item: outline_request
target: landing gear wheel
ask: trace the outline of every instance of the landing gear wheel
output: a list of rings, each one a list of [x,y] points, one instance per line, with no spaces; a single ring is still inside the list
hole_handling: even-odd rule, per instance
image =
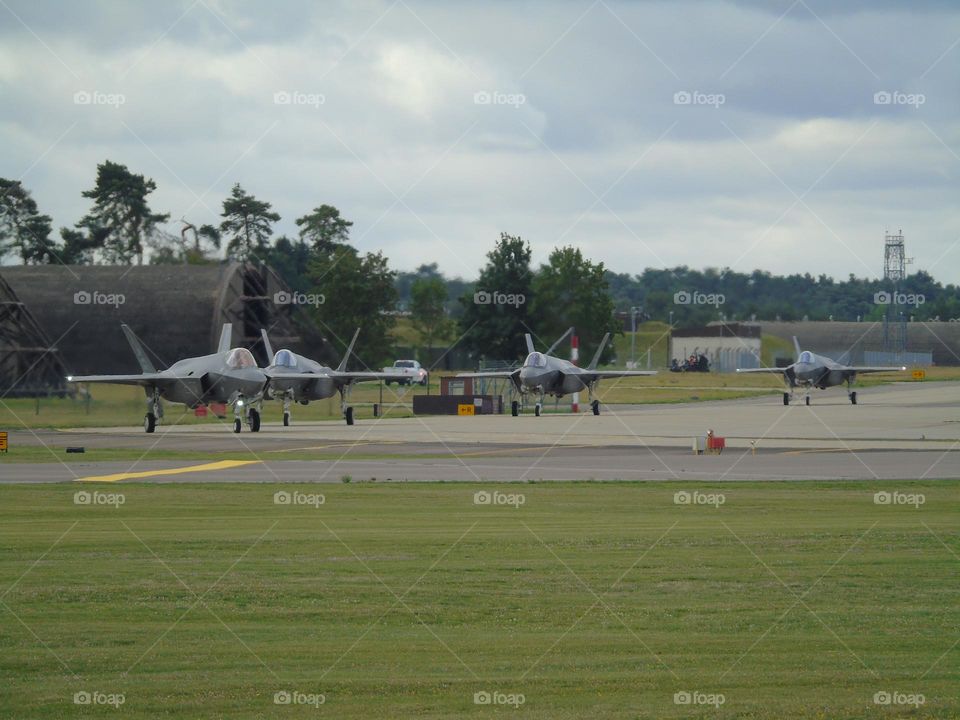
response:
[[[284,412],[283,415],[283,426],[287,428],[290,424],[291,416],[289,412]]]
[[[242,428],[242,422],[240,418],[235,418],[233,432],[236,433],[240,433]]]
[[[600,416],[600,405],[599,400],[592,400],[591,405],[592,411],[595,416]]]
[[[540,415],[541,417],[542,406],[539,402],[535,406],[535,416],[539,417]]]
[[[516,418],[519,414],[519,401],[511,401],[511,415]]]
[[[850,400],[852,405],[856,405],[857,403],[857,393],[854,391],[849,394]]]
[[[783,392],[783,405],[787,407],[790,403],[790,394],[785,392],[784,394]]]
[[[248,420],[251,432],[259,432],[261,423],[260,413],[255,409],[251,408],[248,415]]]
[[[807,396],[805,398],[805,403],[808,407],[810,404],[810,398],[811,397]]]
[[[350,426],[354,425],[354,420],[353,407],[347,407],[344,411],[344,415],[347,425]]]
[[[156,416],[152,413],[147,413],[144,418],[144,429],[146,433],[152,433],[155,431],[156,423]]]

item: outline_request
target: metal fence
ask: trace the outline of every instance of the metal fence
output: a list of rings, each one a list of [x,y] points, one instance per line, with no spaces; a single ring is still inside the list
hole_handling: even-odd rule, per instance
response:
[[[914,367],[928,367],[933,365],[933,352],[898,352],[866,351],[863,353],[865,365],[876,365],[881,366],[892,365],[902,365]]]

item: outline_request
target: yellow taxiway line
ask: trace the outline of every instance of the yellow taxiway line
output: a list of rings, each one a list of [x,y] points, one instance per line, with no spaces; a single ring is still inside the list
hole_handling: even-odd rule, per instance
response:
[[[110,475],[82,477],[75,480],[79,482],[114,482],[123,480],[143,478],[155,476],[172,475],[185,473],[211,471],[228,469],[261,462],[257,460],[240,461],[235,459],[184,467],[134,472],[118,473]]]

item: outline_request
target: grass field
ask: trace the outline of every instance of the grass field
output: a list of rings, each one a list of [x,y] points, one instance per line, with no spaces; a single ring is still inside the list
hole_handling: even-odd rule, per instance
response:
[[[957,717],[960,713],[960,607],[958,596],[960,482],[896,483],[605,484],[427,485],[336,484],[293,487],[213,485],[0,486],[0,718],[112,717],[139,718],[440,717],[623,718],[790,718]],[[877,489],[924,494],[921,507],[873,504]],[[120,507],[73,504],[77,491],[123,494]],[[276,505],[276,490],[325,495],[323,504]],[[475,491],[522,493],[512,505],[474,505]],[[676,491],[723,494],[719,505],[674,504]],[[123,705],[74,705],[74,694],[85,692]],[[885,692],[919,704],[877,706],[873,696]],[[688,693],[706,704],[675,704],[676,693]],[[499,704],[475,705],[476,693],[489,693]]]

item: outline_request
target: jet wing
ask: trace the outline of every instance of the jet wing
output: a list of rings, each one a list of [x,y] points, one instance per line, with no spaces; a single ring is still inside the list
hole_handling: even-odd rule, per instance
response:
[[[503,371],[494,371],[470,373],[458,373],[455,377],[462,378],[485,379],[507,379],[511,381],[516,389],[520,391],[520,370],[516,369],[511,371],[507,370]]]
[[[787,370],[792,368],[793,364],[791,366],[779,368],[775,367],[771,368],[772,367],[753,368],[743,369],[739,368],[735,370],[738,373],[767,373],[784,374]]]
[[[513,370],[511,371],[495,371],[471,373],[458,373],[455,377],[470,378],[484,378],[497,379],[495,378],[505,379],[510,378],[519,373],[519,370]]]
[[[658,374],[658,371],[614,370],[593,370],[586,372],[597,379],[633,377],[650,376]]]
[[[159,373],[140,373],[142,374],[120,375],[100,375],[78,376],[67,376],[66,380],[69,382],[80,383],[101,383],[127,385],[150,387],[175,383],[178,379]]]
[[[399,373],[394,373],[371,371],[360,371],[356,372],[339,370],[330,372],[330,377],[342,383],[349,383],[367,381],[373,381],[386,380],[393,381],[410,380],[410,375]]]
[[[310,382],[323,378],[330,378],[341,385],[364,381],[370,381],[389,380],[393,381],[408,380],[410,376],[402,373],[394,373],[367,371],[360,371],[356,372],[332,370],[326,373],[294,373],[288,372],[272,374],[267,370],[263,370],[269,380],[291,380],[300,381],[305,385]]]
[[[203,380],[198,376],[172,376],[167,373],[141,373],[143,374],[116,375],[67,376],[67,381],[77,383],[97,383],[139,386],[147,388],[159,388],[163,390],[181,384],[185,390],[198,399],[204,394]],[[208,373],[207,378],[214,378],[213,384],[216,384],[216,376]]]
[[[843,370],[861,373],[899,372],[906,371],[908,367],[904,366],[844,366]]]

